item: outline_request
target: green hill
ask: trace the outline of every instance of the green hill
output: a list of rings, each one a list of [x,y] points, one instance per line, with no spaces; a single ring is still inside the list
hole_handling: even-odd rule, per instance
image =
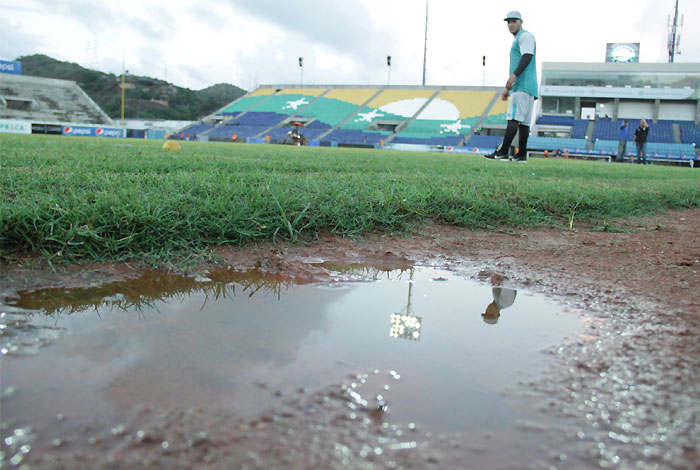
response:
[[[176,86],[163,80],[141,76],[127,75],[125,95],[125,118],[148,119],[196,120],[221,108],[246,93],[241,88],[228,84],[220,83],[204,89],[196,91]],[[45,55],[38,54],[16,58],[22,63],[22,73],[25,75],[76,81],[83,90],[111,117],[116,119],[121,117],[121,76],[88,69],[74,63],[59,61]]]

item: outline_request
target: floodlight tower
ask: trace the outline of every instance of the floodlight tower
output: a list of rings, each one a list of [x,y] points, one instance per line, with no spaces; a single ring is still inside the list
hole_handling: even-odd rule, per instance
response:
[[[669,16],[669,32],[668,43],[669,63],[673,63],[675,55],[681,52],[677,50],[680,42],[680,31],[679,31],[683,24],[683,18],[682,16],[679,22],[678,0],[676,0],[675,4],[674,17],[672,21]]]
[[[424,51],[423,70],[422,81],[422,85],[425,86],[426,84],[426,74],[427,52],[428,26],[428,20],[429,0],[426,0],[426,13],[425,28]]]
[[[123,67],[121,79],[121,124],[122,132],[124,137],[126,136],[124,119],[125,117],[125,87],[126,89],[125,77],[128,72],[125,68],[125,52],[123,49]]]
[[[300,83],[303,88],[303,57],[299,57],[298,59],[298,63],[300,68]]]
[[[391,71],[391,55],[388,55],[387,58],[388,75],[388,79],[387,83],[388,87],[390,85]]]

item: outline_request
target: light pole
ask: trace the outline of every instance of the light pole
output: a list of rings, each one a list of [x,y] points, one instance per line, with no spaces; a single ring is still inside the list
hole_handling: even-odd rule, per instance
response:
[[[387,85],[389,86],[390,85],[391,71],[391,59],[392,59],[391,55],[388,55],[387,58],[388,76],[388,77]]]
[[[303,57],[299,57],[298,60],[299,65],[300,69],[300,83],[303,88]]]
[[[422,85],[425,86],[426,84],[426,73],[427,53],[427,49],[428,27],[428,14],[429,0],[426,0],[426,13],[425,30],[424,53],[423,68]]]
[[[122,134],[125,135],[125,127],[124,123],[125,111],[125,76],[127,72],[125,69],[125,53],[123,50],[123,70],[121,80],[121,122]]]

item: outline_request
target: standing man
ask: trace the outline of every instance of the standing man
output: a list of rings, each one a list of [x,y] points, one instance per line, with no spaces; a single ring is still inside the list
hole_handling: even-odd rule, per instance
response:
[[[647,141],[649,129],[650,127],[646,120],[642,119],[639,127],[635,130],[634,139],[636,144],[637,154],[637,164],[647,164],[646,153]]]
[[[510,53],[510,74],[501,97],[503,101],[509,100],[507,115],[508,123],[501,147],[493,153],[484,157],[488,159],[507,159],[509,150],[515,134],[519,132],[519,142],[516,160],[520,162],[527,162],[527,144],[533,112],[534,102],[538,97],[538,84],[536,68],[536,43],[533,35],[522,28],[522,18],[519,11],[510,11],[505,18],[509,32],[515,36]]]
[[[619,129],[619,138],[618,151],[616,157],[616,162],[623,162],[626,151],[626,147],[629,134],[629,121],[626,119]]]

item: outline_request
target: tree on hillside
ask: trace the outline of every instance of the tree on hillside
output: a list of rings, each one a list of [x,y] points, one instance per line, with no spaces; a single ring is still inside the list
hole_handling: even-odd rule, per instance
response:
[[[127,77],[128,87],[125,91],[126,106],[125,116],[129,118],[187,120],[195,120],[205,116],[223,107],[246,93],[238,87],[228,84],[217,84],[199,91],[194,91],[187,88],[178,87],[162,80],[143,76],[130,75]],[[76,81],[81,88],[112,118],[119,118],[121,114],[121,76],[88,69],[74,63],[60,61],[41,54],[16,58],[22,63],[22,70],[25,75]]]

